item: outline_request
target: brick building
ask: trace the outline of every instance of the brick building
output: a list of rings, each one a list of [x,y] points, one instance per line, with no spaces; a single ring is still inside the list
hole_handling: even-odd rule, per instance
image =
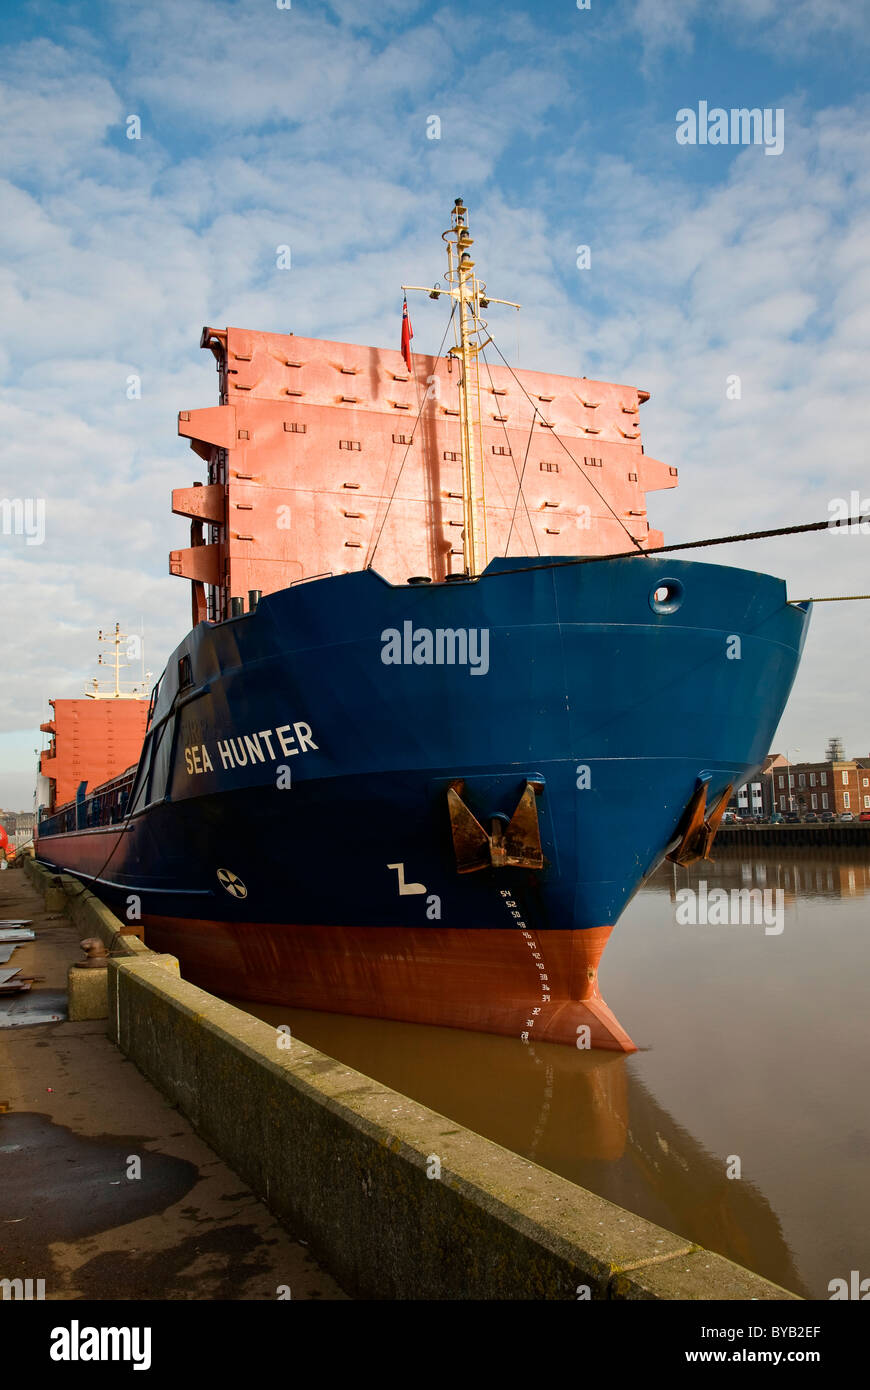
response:
[[[830,812],[838,816],[849,811],[857,818],[863,810],[870,811],[870,757],[864,758],[830,762],[826,761],[789,764],[785,761],[770,770],[769,776],[772,782],[772,797],[774,808],[782,813],[794,811],[800,814]]]
[[[783,754],[770,753],[753,780],[735,789],[728,807],[740,815],[759,815],[769,819],[772,812],[805,814],[829,811],[838,816],[849,811],[857,818],[864,811],[870,812],[870,758],[841,759],[791,764]]]

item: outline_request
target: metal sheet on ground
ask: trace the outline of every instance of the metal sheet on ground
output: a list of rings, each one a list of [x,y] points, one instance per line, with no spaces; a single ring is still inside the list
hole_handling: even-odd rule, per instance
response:
[[[0,1028],[26,1026],[63,1021],[67,1019],[67,997],[65,992],[57,991],[42,991],[25,997],[17,997],[0,1007]]]

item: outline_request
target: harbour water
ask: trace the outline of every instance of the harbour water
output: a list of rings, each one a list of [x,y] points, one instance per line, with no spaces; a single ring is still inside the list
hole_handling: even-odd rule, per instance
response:
[[[601,964],[602,994],[640,1047],[635,1055],[594,1053],[473,1033],[264,1006],[239,1005],[274,1024],[290,1025],[293,1035],[529,1159],[809,1298],[828,1299],[831,1280],[870,1277],[870,1127],[867,1079],[870,1063],[867,973],[870,932],[870,855],[844,850],[721,850],[716,861],[684,870],[665,865],[636,897],[614,932]]]

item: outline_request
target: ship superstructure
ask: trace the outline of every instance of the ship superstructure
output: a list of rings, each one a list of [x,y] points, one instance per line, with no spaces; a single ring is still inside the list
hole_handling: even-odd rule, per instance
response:
[[[173,510],[191,518],[191,547],[171,552],[170,570],[192,582],[194,621],[230,616],[233,598],[247,606],[249,592],[266,594],[313,577],[373,569],[394,584],[421,575],[438,582],[451,576],[480,574],[492,556],[601,555],[662,544],[662,536],[647,520],[646,492],[678,486],[677,469],[644,454],[638,412],[650,393],[637,387],[513,368],[497,360],[481,307],[492,304],[470,261],[466,209],[456,205],[449,234],[447,285],[427,291],[440,302],[456,298],[449,325],[460,340],[445,355],[414,354],[410,368],[397,350],[237,329],[203,329],[201,344],[216,356],[221,404],[180,413],[179,430],[207,466],[207,482],[173,492]]]

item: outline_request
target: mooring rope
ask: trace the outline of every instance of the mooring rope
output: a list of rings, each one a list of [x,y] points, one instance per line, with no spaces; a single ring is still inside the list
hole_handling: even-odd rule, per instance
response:
[[[506,571],[496,571],[492,577],[505,573],[513,574],[543,568],[557,568],[605,562],[619,558],[648,557],[688,549],[708,547],[753,540],[827,530],[847,529],[865,522],[870,523],[870,514],[852,519],[847,523],[833,523],[829,520],[770,529],[650,548],[639,551],[618,552],[597,556],[577,557],[536,565],[520,567]],[[870,597],[866,595],[843,596],[858,599]]]
[[[863,595],[835,596],[819,597],[808,599],[795,600],[792,602],[803,603],[809,603],[834,602],[847,601],[866,600],[870,599],[870,593]]]

